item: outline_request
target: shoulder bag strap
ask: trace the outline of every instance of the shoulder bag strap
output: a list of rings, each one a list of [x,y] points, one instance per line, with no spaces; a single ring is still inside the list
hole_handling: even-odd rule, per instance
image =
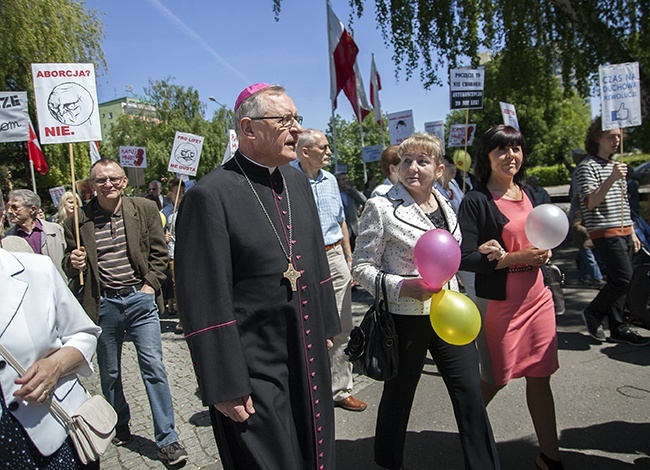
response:
[[[50,408],[51,412],[65,424],[69,429],[73,424],[72,420],[65,410],[55,401],[50,398],[43,403]],[[0,343],[0,355],[2,355],[16,371],[21,378],[26,372],[22,366],[4,346]]]

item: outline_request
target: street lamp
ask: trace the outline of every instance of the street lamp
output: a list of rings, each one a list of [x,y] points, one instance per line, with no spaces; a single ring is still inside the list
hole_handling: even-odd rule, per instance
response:
[[[211,95],[208,99],[213,102],[214,102],[226,111],[226,114],[228,118],[228,120],[232,128],[234,128],[234,122],[229,109],[228,106],[225,105],[218,101],[212,96]]]

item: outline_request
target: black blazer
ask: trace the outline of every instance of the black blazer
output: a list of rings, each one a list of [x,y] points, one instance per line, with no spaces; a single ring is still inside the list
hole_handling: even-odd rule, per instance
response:
[[[461,246],[462,257],[460,269],[476,273],[475,282],[476,296],[494,300],[506,300],[506,293],[507,269],[496,269],[498,260],[488,261],[487,255],[480,254],[477,250],[480,245],[492,239],[497,240],[503,247],[502,229],[510,221],[504,214],[500,212],[489,190],[483,185],[479,185],[464,197],[459,210],[459,221],[463,238]],[[527,185],[521,187],[531,201],[533,206],[537,205],[533,188]]]

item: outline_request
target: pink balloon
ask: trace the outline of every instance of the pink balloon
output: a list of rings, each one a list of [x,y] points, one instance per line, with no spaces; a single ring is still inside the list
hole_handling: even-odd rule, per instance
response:
[[[460,247],[457,241],[448,231],[441,229],[435,229],[427,232],[420,237],[414,249],[414,261],[421,277],[432,289],[439,289],[456,274],[460,266],[461,254]]]

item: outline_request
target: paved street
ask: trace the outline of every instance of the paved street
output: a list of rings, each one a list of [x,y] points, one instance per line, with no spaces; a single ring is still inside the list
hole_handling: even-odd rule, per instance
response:
[[[561,369],[553,377],[561,448],[566,468],[597,470],[650,469],[650,347],[642,348],[610,343],[598,344],[586,335],[579,313],[597,292],[577,286],[571,248],[557,249],[555,259],[567,276],[566,296],[568,313],[558,318]],[[432,361],[428,361],[416,397],[409,426],[404,465],[411,470],[438,469],[463,469],[463,463],[454,419],[446,389]],[[221,468],[208,417],[199,400],[189,354],[184,339],[172,332],[177,319],[164,317],[161,322],[165,360],[174,398],[177,428],[190,456],[187,468]],[[532,426],[526,406],[523,380],[516,380],[507,386],[495,399],[488,409],[504,469],[532,469],[537,449]],[[131,343],[125,343],[123,358],[125,392],[131,407],[134,442],[123,448],[111,447],[102,462],[103,469],[162,468],[152,436],[151,415]],[[336,409],[337,441],[337,468],[345,470],[377,469],[372,460],[374,426],[382,384],[363,377],[357,377],[354,394],[369,404],[366,412],[356,413]],[[371,299],[367,293],[359,289],[353,296],[356,321],[360,321]],[[98,378],[87,384],[93,391],[98,392]],[[647,337],[650,332],[641,330]]]

